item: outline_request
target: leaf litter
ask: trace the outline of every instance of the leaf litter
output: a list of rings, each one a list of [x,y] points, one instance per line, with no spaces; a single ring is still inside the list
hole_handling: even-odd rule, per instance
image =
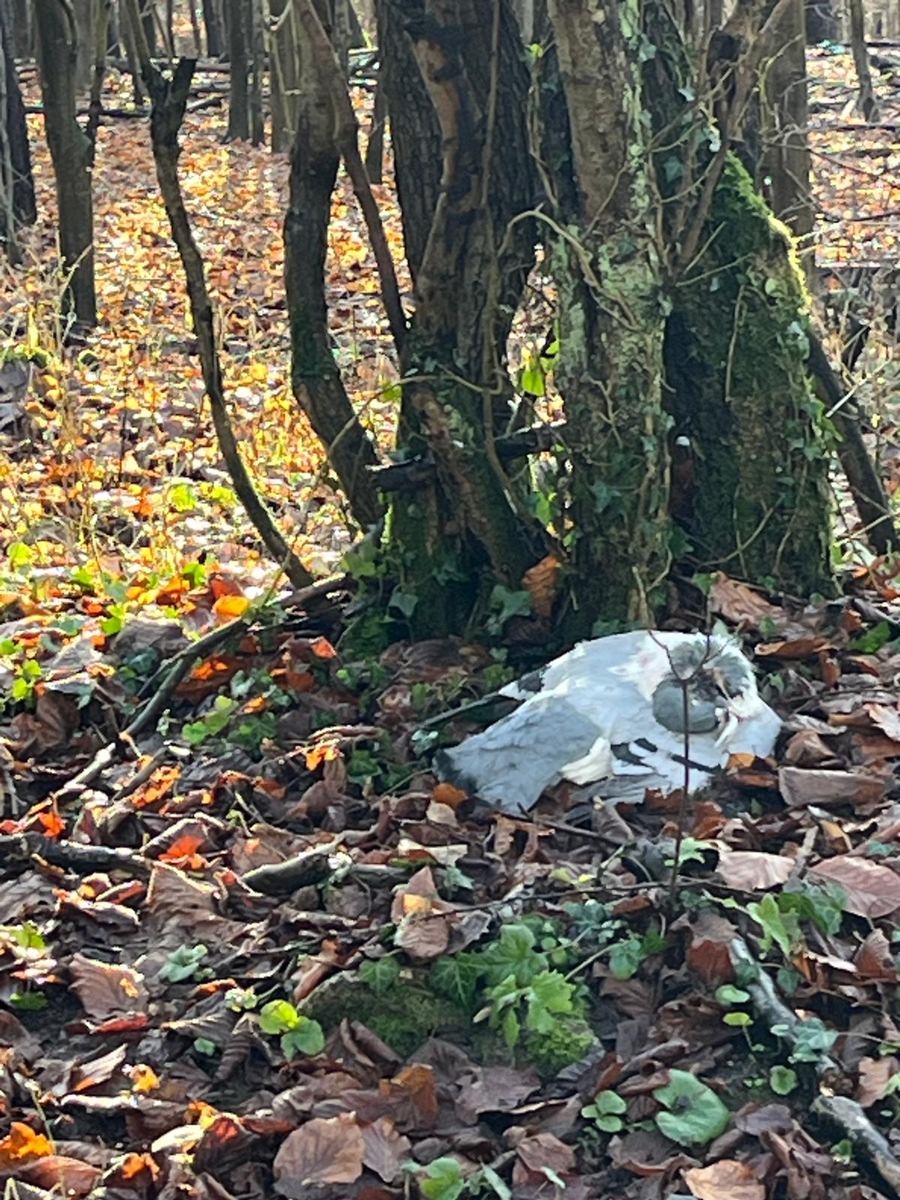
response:
[[[424,746],[476,727],[466,720],[435,726],[434,718],[497,685],[497,665],[485,650],[439,642],[394,647],[373,664],[341,650],[346,579],[310,599],[278,596],[247,534],[205,429],[199,375],[142,129],[102,126],[98,170],[98,277],[106,322],[99,347],[47,356],[29,384],[25,433],[5,446],[8,579],[0,644],[4,689],[0,866],[0,1174],[26,1196],[268,1195],[338,1197],[599,1196],[877,1200],[897,1193],[898,1027],[896,1009],[900,820],[893,774],[900,754],[900,589],[891,563],[868,564],[841,603],[792,606],[725,577],[712,581],[709,608],[749,637],[768,698],[787,720],[776,761],[734,761],[723,784],[688,809],[678,912],[667,895],[678,809],[664,798],[595,811],[563,784],[527,820],[502,817],[433,777]],[[278,272],[286,164],[263,151],[219,145],[221,116],[191,118],[185,178],[221,309],[230,395],[247,455],[311,565],[334,569],[347,536],[313,441],[288,395],[286,326]],[[378,436],[388,442],[395,414],[385,392],[393,376],[364,243],[346,191],[336,193],[330,292],[339,354]],[[9,313],[20,345],[53,309],[53,279],[35,267]],[[36,264],[50,251],[48,221],[29,234]],[[37,161],[44,211],[52,214],[48,164]]]

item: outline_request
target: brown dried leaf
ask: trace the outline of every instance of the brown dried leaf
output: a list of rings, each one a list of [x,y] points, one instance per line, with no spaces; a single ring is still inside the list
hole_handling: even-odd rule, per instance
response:
[[[807,770],[796,767],[782,767],[779,772],[779,787],[782,795],[789,807],[798,808],[813,805],[826,807],[842,804],[850,804],[863,810],[878,803],[883,799],[886,788],[885,781],[872,775],[843,771]]]
[[[743,890],[769,890],[786,882],[795,867],[791,859],[784,856],[754,851],[733,851],[729,849],[722,849],[719,854],[718,873],[729,886]]]
[[[397,891],[392,904],[391,915],[397,927],[394,939],[395,945],[405,950],[411,957],[423,960],[433,959],[446,952],[449,944],[453,907],[439,898],[430,867],[424,867],[412,876],[405,887]]]
[[[410,1156],[411,1140],[397,1132],[394,1122],[390,1117],[384,1116],[369,1124],[363,1126],[361,1130],[364,1143],[364,1165],[374,1172],[386,1183],[391,1183],[400,1171],[401,1163]]]
[[[846,894],[846,910],[855,915],[871,918],[886,916],[900,907],[900,877],[888,867],[848,853],[823,861],[811,869],[813,874],[840,884]]]
[[[95,1020],[104,1020],[113,1016],[146,1011],[148,999],[142,974],[129,967],[105,963],[77,953],[70,959],[70,970],[73,981],[72,986],[88,1016]]]
[[[693,1168],[685,1172],[684,1179],[692,1194],[700,1200],[765,1200],[765,1186],[755,1175],[749,1164],[725,1158],[704,1168]]]
[[[867,1057],[862,1059],[859,1064],[859,1084],[856,1099],[864,1109],[885,1098],[891,1082],[900,1070],[900,1062],[896,1057],[888,1056],[878,1059]]]
[[[709,595],[710,610],[736,624],[740,624],[757,630],[763,620],[784,623],[785,617],[784,610],[773,605],[758,592],[744,584],[719,574],[713,583]]]
[[[279,1194],[300,1200],[308,1193],[306,1189],[313,1184],[338,1184],[355,1182],[363,1172],[365,1149],[364,1137],[353,1114],[344,1113],[332,1118],[314,1118],[298,1129],[289,1134],[279,1149],[274,1162],[275,1186]]]
[[[825,650],[833,648],[829,640],[822,637],[802,637],[763,644],[756,647],[756,654],[760,657],[776,657],[781,659],[794,660],[810,658]]]
[[[896,706],[874,703],[870,703],[865,706],[873,722],[891,739],[895,741],[900,741],[900,714]]]

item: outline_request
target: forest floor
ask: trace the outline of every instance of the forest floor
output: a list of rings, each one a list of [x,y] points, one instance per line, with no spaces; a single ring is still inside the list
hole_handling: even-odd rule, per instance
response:
[[[51,171],[36,117],[32,129],[42,218],[25,236],[26,267],[0,276],[4,348],[39,358],[26,388],[0,393],[2,789],[0,836],[0,1169],[11,1196],[202,1197],[529,1197],[734,1200],[876,1200],[900,1194],[900,1015],[897,1010],[900,816],[893,773],[900,754],[900,587],[894,563],[867,562],[849,537],[846,596],[828,604],[781,601],[722,577],[712,581],[708,608],[752,644],[764,692],[787,721],[775,761],[736,761],[719,788],[690,805],[673,883],[678,805],[665,797],[595,811],[559,785],[527,820],[501,816],[435,779],[426,767],[441,713],[509,678],[510,668],[485,650],[448,643],[398,644],[373,663],[344,654],[342,593],[282,598],[236,503],[211,433],[174,250],[156,187],[145,122],[109,119],[100,128],[95,184],[100,328],[87,346],[60,348]],[[350,540],[313,437],[290,395],[281,231],[288,163],[260,148],[222,144],[222,106],[188,115],[181,177],[220,314],[225,381],[239,442],[284,531],[317,573],[334,573]],[[852,64],[847,55],[813,54],[812,134],[820,211],[816,256],[841,300],[860,263],[870,269],[874,331],[858,370],[893,492],[896,488],[894,332],[878,303],[894,286],[900,194],[893,77],[881,79],[885,126],[864,128],[852,112]],[[336,190],[329,273],[331,329],[348,388],[381,446],[389,447],[397,413],[396,374],[361,222],[344,179]],[[396,205],[389,185],[377,190],[398,262],[402,249]],[[545,328],[522,322],[513,368],[543,342]],[[127,105],[125,83],[114,82],[107,101]],[[476,728],[456,720],[446,737]]]

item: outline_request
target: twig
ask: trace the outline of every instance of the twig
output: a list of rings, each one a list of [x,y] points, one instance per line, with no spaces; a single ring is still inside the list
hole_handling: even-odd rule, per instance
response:
[[[218,354],[216,349],[213,310],[206,284],[203,262],[193,236],[178,177],[177,164],[180,151],[178,139],[195,65],[194,60],[181,58],[170,81],[166,79],[139,47],[142,74],[152,100],[151,140],[158,179],[174,240],[183,264],[193,322],[197,337],[205,387],[209,400],[218,442],[236,492],[261,539],[276,562],[280,562],[291,583],[298,588],[310,585],[314,580],[280,533],[267,507],[258,495],[240,454],[227,409]],[[135,0],[130,0],[129,10],[136,8]]]

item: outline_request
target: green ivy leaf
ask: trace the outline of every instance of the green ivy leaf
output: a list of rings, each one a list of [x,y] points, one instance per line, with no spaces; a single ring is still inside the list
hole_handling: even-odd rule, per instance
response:
[[[384,995],[394,987],[400,975],[400,967],[394,955],[387,955],[380,958],[366,960],[360,965],[359,972],[360,980],[368,986],[378,995]]]
[[[783,1096],[789,1095],[796,1087],[798,1083],[798,1076],[792,1068],[781,1065],[774,1065],[769,1071],[769,1084],[772,1090],[776,1095]]]

